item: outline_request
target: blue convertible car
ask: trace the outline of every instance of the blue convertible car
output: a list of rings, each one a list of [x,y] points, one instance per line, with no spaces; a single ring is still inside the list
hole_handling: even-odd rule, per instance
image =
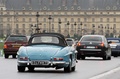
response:
[[[29,38],[28,45],[26,46],[21,46],[18,51],[17,53],[18,57],[18,63],[17,61],[18,65],[17,66],[18,72],[24,72],[26,67],[28,67],[29,72],[30,71],[34,71],[35,66],[36,67],[39,67],[50,68],[50,67],[58,69],[63,68],[64,68],[64,71],[67,72],[75,71],[76,63],[76,58],[77,52],[74,47],[70,46],[68,46],[63,35],[56,33],[39,33],[31,35],[30,40]]]

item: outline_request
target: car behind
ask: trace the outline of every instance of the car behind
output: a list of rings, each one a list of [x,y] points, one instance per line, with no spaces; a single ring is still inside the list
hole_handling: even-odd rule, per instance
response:
[[[111,58],[111,50],[110,46],[107,41],[106,37],[102,35],[83,35],[81,39],[79,41],[76,48],[78,52],[77,57],[77,59],[81,59],[79,58],[84,59],[86,58],[84,57],[102,57],[104,61],[105,60],[109,59],[110,61]]]
[[[4,53],[4,57],[7,58],[10,56],[8,55],[12,55],[13,58],[16,58],[17,52],[20,46],[24,46],[28,44],[27,43],[28,41],[26,36],[24,35],[11,35],[7,37],[4,43],[4,50],[3,48]]]
[[[108,42],[111,42],[110,46],[112,51],[112,56],[113,56],[115,57],[120,56],[120,38],[107,38]]]

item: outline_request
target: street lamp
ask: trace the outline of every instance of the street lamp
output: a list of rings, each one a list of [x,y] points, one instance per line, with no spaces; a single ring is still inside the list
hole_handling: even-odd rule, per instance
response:
[[[39,12],[38,11],[36,15],[37,19],[36,29],[35,29],[38,34],[40,29],[39,27],[38,24],[38,19],[40,15],[39,16]]]
[[[61,30],[60,24],[62,23],[61,20],[60,18],[58,23],[59,25],[58,29],[59,27],[59,32],[60,34]]]
[[[95,30],[94,29],[95,25],[93,23],[92,29],[93,27],[92,34],[95,34]]]
[[[75,35],[76,33],[76,27],[77,23],[76,22],[74,23],[75,29]]]
[[[68,36],[69,34],[69,25],[70,25],[69,21],[67,22],[68,28]]]
[[[48,18],[49,20],[49,32],[51,32],[51,20],[52,18],[50,14]]]
[[[80,23],[81,29],[81,37],[82,35],[82,24],[83,26],[82,22]]]

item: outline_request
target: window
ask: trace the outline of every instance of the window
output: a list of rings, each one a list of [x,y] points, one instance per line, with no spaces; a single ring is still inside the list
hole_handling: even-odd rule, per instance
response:
[[[53,3],[53,0],[50,0],[50,5],[54,4]]]
[[[80,22],[80,18],[78,18],[78,22]]]
[[[100,22],[103,22],[103,18],[100,18]]]
[[[74,20],[75,19],[71,18],[71,22],[74,22]]]
[[[87,22],[87,18],[84,18],[84,21]]]
[[[65,22],[67,22],[67,18],[65,18]]]
[[[23,22],[25,22],[25,18],[23,18]]]
[[[116,18],[114,18],[113,21],[116,22]]]
[[[107,18],[107,22],[109,22],[109,18]]]
[[[33,21],[31,20],[33,19],[29,18],[29,22]]]
[[[62,6],[66,6],[67,2],[67,0],[62,0]]]
[[[44,18],[44,22],[46,22],[46,18]]]
[[[92,22],[95,22],[95,18],[92,18]]]

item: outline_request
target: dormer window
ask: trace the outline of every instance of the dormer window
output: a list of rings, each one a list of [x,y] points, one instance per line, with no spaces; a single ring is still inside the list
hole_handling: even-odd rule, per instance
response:
[[[73,5],[77,5],[78,1],[79,0],[72,0],[74,1],[73,4]]]
[[[54,4],[53,3],[53,0],[50,0],[50,5]]]
[[[42,0],[39,0],[39,5],[42,5]]]
[[[67,0],[62,0],[62,6],[66,6],[67,4]]]

